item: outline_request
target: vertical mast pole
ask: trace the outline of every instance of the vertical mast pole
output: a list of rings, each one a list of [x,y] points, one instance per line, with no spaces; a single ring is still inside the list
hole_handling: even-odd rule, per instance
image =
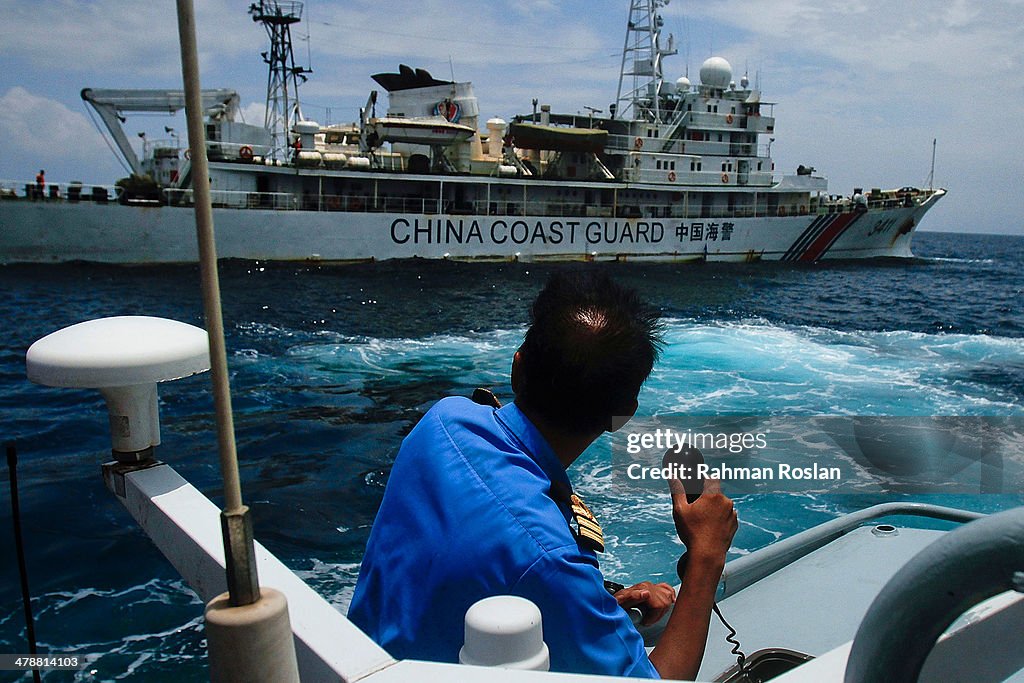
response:
[[[934,177],[935,159],[936,154],[937,138],[933,138],[933,146],[931,164],[931,168],[929,176],[929,191],[933,190]]]
[[[217,424],[218,446],[225,506],[221,516],[226,558],[227,581],[232,604],[237,606],[252,604],[260,598],[251,522],[248,509],[242,502],[226,356],[211,202],[207,153],[203,121],[194,14],[192,0],[177,0],[179,32],[189,145],[192,151],[193,187],[204,313],[210,345],[211,376]]]

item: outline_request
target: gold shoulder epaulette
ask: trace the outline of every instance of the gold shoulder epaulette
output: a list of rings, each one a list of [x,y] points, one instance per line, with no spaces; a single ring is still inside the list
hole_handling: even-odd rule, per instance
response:
[[[570,507],[576,526],[577,543],[596,552],[604,552],[603,531],[595,516],[589,508],[577,494],[573,493],[570,497]]]
[[[579,546],[597,552],[604,552],[603,532],[601,526],[592,512],[579,496],[567,485],[563,482],[553,482],[550,492],[553,499],[569,507],[572,518],[570,525],[570,530],[576,539]],[[575,522],[575,529],[571,523]]]

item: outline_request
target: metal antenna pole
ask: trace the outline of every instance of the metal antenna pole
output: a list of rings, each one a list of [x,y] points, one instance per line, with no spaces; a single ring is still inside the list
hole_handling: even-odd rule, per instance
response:
[[[933,191],[934,176],[935,158],[936,152],[937,138],[933,138],[933,147],[931,163],[931,168],[929,176],[929,191]]]
[[[21,524],[17,477],[17,452],[14,442],[5,443],[6,456],[8,465],[13,527],[15,542],[15,549],[17,558],[25,619],[26,623],[26,635],[29,654],[34,656],[38,653],[34,626],[34,618],[31,605],[31,594],[29,588]],[[42,680],[39,668],[33,668],[33,682],[38,683]]]
[[[178,17],[189,146],[192,151],[192,173],[204,313],[210,345],[211,374],[218,431],[218,442],[225,506],[221,516],[224,539],[228,586],[232,605],[238,606],[252,604],[260,598],[251,521],[248,508],[242,504],[226,356],[209,180],[209,172],[203,120],[193,5],[191,0],[177,0]]]

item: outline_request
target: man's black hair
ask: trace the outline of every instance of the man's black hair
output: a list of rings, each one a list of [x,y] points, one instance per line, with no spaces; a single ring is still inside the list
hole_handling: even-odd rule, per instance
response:
[[[632,415],[633,402],[656,361],[663,343],[660,336],[659,313],[644,303],[634,290],[620,286],[600,272],[562,272],[552,275],[532,306],[530,327],[520,350],[520,383],[516,398],[553,425],[575,434],[587,434],[611,428],[613,416]]]

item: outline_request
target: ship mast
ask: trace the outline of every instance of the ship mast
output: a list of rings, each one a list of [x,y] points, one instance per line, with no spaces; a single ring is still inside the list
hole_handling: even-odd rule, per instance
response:
[[[657,9],[667,5],[670,0],[631,0],[616,100],[616,111],[613,116],[661,123],[660,94],[663,82],[662,57],[677,54],[672,34],[668,39],[667,48],[660,45],[661,30],[664,22]]]
[[[933,146],[931,162],[931,169],[928,178],[928,186],[929,191],[933,191],[934,178],[935,158],[937,142],[937,138],[933,138]]]
[[[268,67],[268,76],[264,127],[272,133],[272,149],[268,157],[277,160],[285,160],[289,139],[289,133],[294,123],[302,119],[298,96],[298,85],[307,80],[306,74],[312,72],[308,68],[296,65],[294,56],[291,32],[291,26],[301,20],[303,2],[272,0],[262,0],[250,6],[249,12],[255,22],[263,24],[270,39],[270,51],[260,53]]]

